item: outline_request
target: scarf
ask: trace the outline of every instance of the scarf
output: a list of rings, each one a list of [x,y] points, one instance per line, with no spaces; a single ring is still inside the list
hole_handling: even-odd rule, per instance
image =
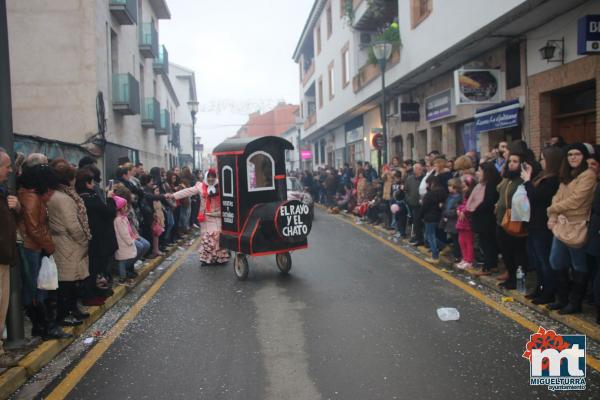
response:
[[[478,183],[473,189],[473,190],[467,201],[466,207],[466,211],[470,212],[474,212],[475,210],[483,201],[485,194],[486,185],[483,183]]]
[[[88,220],[87,211],[84,202],[80,196],[76,193],[75,189],[70,186],[63,185],[59,185],[58,190],[65,194],[69,197],[76,203],[78,210],[78,220],[84,232],[85,236],[88,241],[91,240],[91,234]]]

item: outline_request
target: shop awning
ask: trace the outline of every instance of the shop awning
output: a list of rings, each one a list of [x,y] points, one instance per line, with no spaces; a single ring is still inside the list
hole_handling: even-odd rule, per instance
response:
[[[477,133],[500,129],[508,128],[517,126],[521,123],[519,118],[521,106],[519,99],[512,100],[476,110],[475,116],[475,128]]]

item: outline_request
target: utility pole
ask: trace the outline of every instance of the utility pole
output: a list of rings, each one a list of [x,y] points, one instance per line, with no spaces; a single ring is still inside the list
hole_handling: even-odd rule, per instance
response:
[[[14,160],[14,143],[12,119],[12,111],[11,88],[10,67],[8,33],[6,0],[0,0],[0,146],[6,149],[12,160]],[[9,308],[6,321],[8,339],[6,344],[6,348],[18,348],[25,345],[21,291],[22,284],[19,266],[13,265],[10,269],[10,291]],[[9,176],[8,188],[10,193],[15,193],[15,178],[14,173]]]

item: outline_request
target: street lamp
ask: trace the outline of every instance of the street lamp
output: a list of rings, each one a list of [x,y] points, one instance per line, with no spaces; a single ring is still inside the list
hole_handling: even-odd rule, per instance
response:
[[[191,100],[187,103],[190,111],[192,122],[192,136],[191,140],[192,146],[192,157],[193,161],[192,170],[193,172],[196,168],[196,162],[195,139],[195,131],[196,115],[198,111],[198,108],[199,102],[195,100]]]
[[[302,154],[301,137],[301,133],[304,121],[301,117],[297,117],[296,120],[297,137],[298,155],[299,159],[298,160],[298,172],[302,171]]]
[[[382,82],[382,101],[380,111],[381,109],[382,132],[384,145],[382,150],[378,150],[378,158],[379,168],[382,168],[382,157],[383,159],[383,163],[387,163],[387,132],[386,109],[385,75],[386,64],[392,52],[393,47],[392,44],[384,41],[374,43],[373,48],[373,52],[377,60],[378,60],[381,72]]]

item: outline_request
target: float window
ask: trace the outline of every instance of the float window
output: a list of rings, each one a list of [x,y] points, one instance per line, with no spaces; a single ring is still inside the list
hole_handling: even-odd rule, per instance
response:
[[[257,151],[249,156],[247,160],[247,172],[248,190],[249,192],[258,191],[275,190],[274,181],[274,160],[270,155],[262,151]]]

